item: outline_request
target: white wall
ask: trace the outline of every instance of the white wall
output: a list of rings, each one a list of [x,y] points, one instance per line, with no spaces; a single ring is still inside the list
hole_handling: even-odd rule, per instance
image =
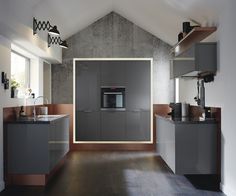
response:
[[[33,35],[33,29],[32,31],[33,23],[33,18],[35,10],[34,8],[40,0],[23,0],[19,1],[13,0],[6,0],[8,1],[0,0],[0,35],[2,35],[8,39],[13,43],[34,54],[53,63],[61,63],[62,59],[62,52],[61,48],[57,46],[48,48],[47,39],[47,31],[41,31],[35,35]],[[38,35],[42,33],[43,36]]]
[[[226,5],[226,9],[222,11],[221,15],[219,17],[219,26],[217,32],[219,59],[218,58],[219,65],[217,75],[213,83],[206,84],[206,105],[211,106],[217,106],[222,108],[222,183],[222,188],[225,193],[229,196],[236,196],[236,158],[235,154],[236,144],[236,124],[234,123],[235,119],[236,103],[236,90],[235,86],[236,82],[236,54],[235,50],[236,44],[236,26],[235,24],[236,14],[235,10],[236,6],[236,0],[225,0]],[[180,85],[180,101],[186,101],[194,104],[193,98],[196,94],[196,81],[186,81],[181,80]]]
[[[33,19],[34,13],[34,8],[40,0],[23,0],[19,1],[13,0],[0,0],[0,72],[5,71],[10,79],[11,73],[10,69],[11,61],[11,44],[14,44],[37,56],[41,58],[32,58],[32,70],[35,76],[31,79],[32,85],[32,89],[35,89],[36,96],[43,94],[43,62],[42,58],[47,59],[50,62],[56,63],[60,63],[62,59],[62,52],[60,47],[52,47],[48,48],[46,36],[48,32],[45,32],[45,36],[33,35],[32,26]],[[24,105],[32,105],[33,100],[15,99],[10,99],[10,90],[4,90],[2,84],[0,84],[0,191],[4,188],[3,173],[3,108]],[[36,104],[42,104],[41,100]]]
[[[3,108],[6,107],[11,107],[25,105],[32,105],[33,101],[32,99],[16,99],[10,98],[10,90],[4,90],[3,85],[4,84],[0,83],[0,191],[4,188],[3,173]],[[11,42],[7,39],[0,35],[0,74],[3,70],[3,72],[7,73],[7,76],[10,80],[11,72]],[[41,95],[43,95],[43,60],[35,57],[32,61],[32,67],[34,71],[33,76],[31,82],[34,81],[33,86],[30,88],[35,89],[36,96]],[[37,104],[42,104],[42,100],[38,100]]]

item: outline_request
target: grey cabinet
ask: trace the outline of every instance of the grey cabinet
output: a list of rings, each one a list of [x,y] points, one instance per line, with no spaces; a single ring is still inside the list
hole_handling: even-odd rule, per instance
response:
[[[76,138],[77,141],[99,141],[100,139],[100,112],[98,111],[91,111],[87,110],[89,111],[77,111],[76,116]]]
[[[150,66],[150,62],[146,61],[134,61],[130,62],[124,62],[126,73],[126,109],[127,111],[132,110],[139,110],[143,109],[146,110],[150,110],[150,106],[151,96],[150,98],[151,92],[151,86],[150,71],[151,67]]]
[[[104,141],[123,141],[125,138],[125,127],[126,129],[125,122],[125,112],[123,111],[102,111],[101,114],[101,140]]]
[[[215,122],[197,122],[193,123],[189,122],[176,122],[160,117],[156,118],[157,149],[160,155],[174,173],[179,174],[217,174],[217,125]]]
[[[47,124],[42,124],[32,123],[28,124],[18,123],[7,124],[6,136],[7,142],[7,170],[9,174],[49,174],[52,170],[66,154],[69,150],[69,117],[67,116],[51,122]]]
[[[151,120],[150,116],[151,98],[151,71],[150,60],[124,60],[98,61],[76,61],[76,87],[75,85],[76,92],[76,130],[75,137],[76,141],[150,141],[150,124]],[[100,111],[101,99],[101,86],[125,86],[125,103],[126,111]]]
[[[132,62],[124,62],[125,66],[126,74],[126,140],[139,141],[150,141],[150,115],[151,91],[150,72],[151,68],[150,66],[150,62],[146,61],[134,61]]]
[[[77,61],[76,64],[76,131],[75,136],[77,141],[96,141],[100,139],[100,65],[101,61]]]
[[[197,76],[198,74],[202,75],[213,74],[217,71],[217,44],[214,42],[209,43],[203,42],[205,43],[197,43],[192,46],[188,51],[180,56],[175,58],[171,61],[171,76],[169,77],[174,78],[184,76]]]
[[[102,61],[101,64],[101,86],[125,86],[125,66],[123,62],[124,61]]]
[[[138,111],[133,110],[135,111],[127,111],[126,114],[126,135],[125,139],[127,140],[138,141],[149,141],[150,139],[150,112],[148,111]]]
[[[98,61],[83,61],[81,62],[76,62],[76,110],[78,111],[91,110],[96,111],[100,110],[100,62]]]

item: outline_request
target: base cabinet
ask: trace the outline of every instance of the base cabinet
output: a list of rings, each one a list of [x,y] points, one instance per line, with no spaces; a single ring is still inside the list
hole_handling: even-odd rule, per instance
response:
[[[150,140],[150,112],[148,111],[127,111],[126,114],[126,135],[125,139],[127,140],[140,141]]]
[[[64,117],[47,124],[26,124],[18,123],[7,124],[7,129],[4,137],[6,137],[7,158],[7,172],[10,174],[49,174],[52,170],[69,151],[69,117]]]
[[[100,130],[100,112],[96,111],[77,111],[76,115],[76,119],[78,123],[76,123],[76,140],[79,141],[96,141],[100,140],[101,135]]]
[[[217,174],[217,127],[216,123],[212,122],[206,123],[207,122],[189,123],[174,123],[162,117],[156,117],[157,149],[159,153],[162,158],[174,173],[179,174]]]
[[[125,112],[121,111],[120,112],[116,111],[115,112],[111,111],[105,111],[101,112],[101,141],[119,141],[124,140],[125,136]]]

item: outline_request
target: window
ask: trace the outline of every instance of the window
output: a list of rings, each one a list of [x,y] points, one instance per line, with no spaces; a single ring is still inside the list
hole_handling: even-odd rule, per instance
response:
[[[17,93],[12,97],[23,98],[24,98],[27,89],[30,88],[30,59],[25,57],[14,51],[12,51],[11,54],[11,86],[14,85],[17,87]]]

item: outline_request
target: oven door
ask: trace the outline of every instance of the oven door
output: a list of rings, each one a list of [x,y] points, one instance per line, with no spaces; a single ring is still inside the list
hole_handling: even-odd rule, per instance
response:
[[[114,88],[102,88],[101,91],[101,110],[125,110],[125,89],[123,88],[116,88],[112,87]]]

